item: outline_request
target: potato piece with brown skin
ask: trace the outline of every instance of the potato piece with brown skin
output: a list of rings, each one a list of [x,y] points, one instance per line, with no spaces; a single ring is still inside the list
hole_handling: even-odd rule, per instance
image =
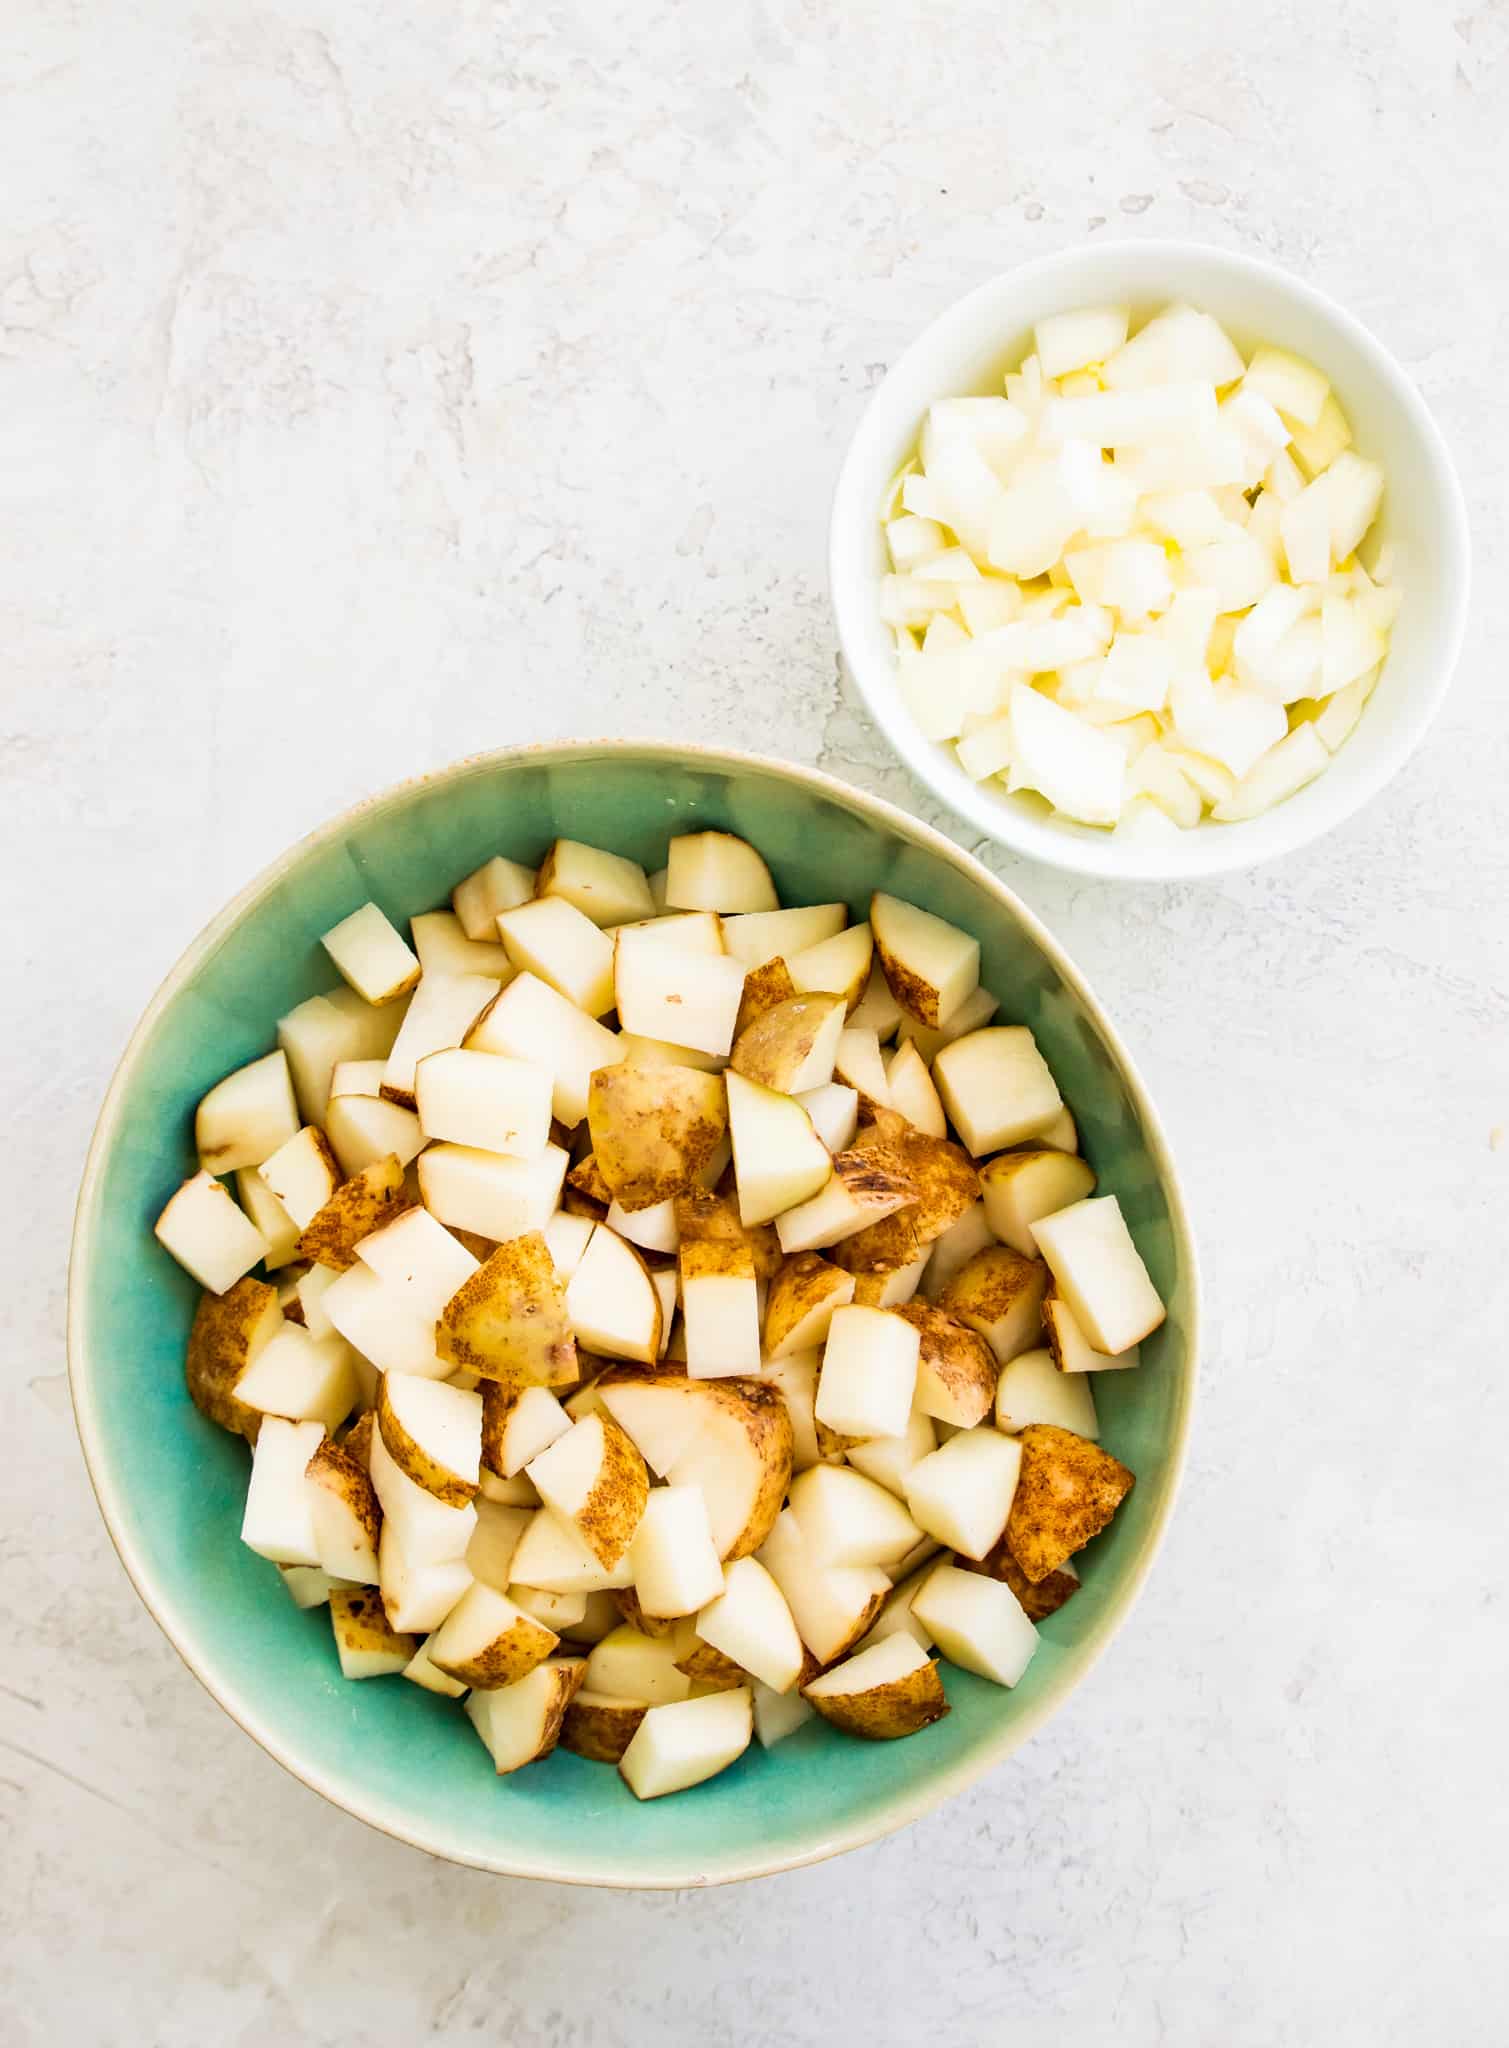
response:
[[[367,1409],[350,1427],[342,1440],[341,1447],[360,1467],[364,1472],[370,1472],[372,1435],[376,1427],[376,1414],[374,1409]]]
[[[854,1277],[815,1252],[802,1252],[784,1260],[771,1281],[767,1299],[763,1335],[764,1354],[769,1359],[786,1357],[823,1343],[833,1311],[852,1302],[855,1292]]]
[[[821,1677],[820,1687],[804,1686],[803,1695],[822,1717],[846,1733],[871,1741],[902,1739],[943,1718],[950,1710],[935,1660],[918,1650],[915,1666],[860,1690],[848,1692],[825,1690],[843,1682],[843,1665],[832,1666]],[[898,1650],[887,1657],[890,1663],[901,1663],[908,1653]]]
[[[566,1177],[566,1185],[605,1212],[613,1197],[594,1152],[589,1152],[572,1167]]]
[[[879,892],[871,899],[870,918],[876,951],[891,994],[902,1010],[925,1026],[939,1028],[979,984],[980,946],[967,933],[913,904]]]
[[[753,1260],[756,1279],[772,1279],[783,1263],[775,1228],[771,1224],[744,1225],[739,1217],[737,1197],[731,1168],[716,1192],[694,1187],[675,1197],[675,1217],[681,1242],[722,1242],[746,1246]]]
[[[395,1154],[389,1154],[340,1184],[299,1236],[297,1256],[341,1272],[355,1264],[357,1244],[412,1205],[406,1192],[403,1168]]]
[[[365,1465],[347,1449],[326,1436],[306,1466],[306,1482],[329,1496],[345,1513],[344,1526],[354,1542],[370,1545],[375,1576],[376,1551],[381,1529],[382,1513]],[[360,1574],[350,1570],[346,1575],[356,1580]],[[318,1538],[319,1517],[315,1518]]]
[[[1004,1246],[989,1246],[971,1258],[940,1293],[935,1305],[984,1337],[1000,1366],[1040,1342],[1042,1304],[1050,1279],[1044,1261],[1028,1259]]]
[[[750,1027],[772,1010],[796,997],[797,993],[783,958],[778,955],[769,961],[747,972],[735,1027],[735,1045]]]
[[[735,1040],[730,1059],[731,1069],[745,1077],[786,1094],[823,1084],[832,1077],[832,1061],[824,1056],[821,1063],[827,1070],[810,1079],[804,1072],[821,1042],[836,1046],[845,1006],[843,997],[835,994],[798,994],[766,1010]]]
[[[547,1658],[558,1645],[559,1636],[494,1589],[475,1581],[432,1636],[428,1646],[431,1663],[462,1684],[479,1689],[496,1689],[520,1680]]]
[[[1081,1587],[1078,1576],[1064,1565],[1049,1572],[1039,1583],[1029,1580],[1011,1552],[1005,1534],[979,1562],[958,1555],[956,1562],[960,1568],[996,1578],[1009,1587],[1029,1620],[1036,1624],[1063,1606]]]
[[[376,1586],[331,1587],[328,1606],[343,1671],[350,1675],[359,1675],[363,1660],[374,1660],[394,1671],[409,1661],[418,1645],[416,1636],[394,1631]]]
[[[620,1063],[596,1071],[589,1084],[588,1123],[602,1193],[631,1213],[654,1206],[691,1186],[717,1151],[728,1127],[725,1092],[721,1076],[685,1066]],[[597,1196],[598,1187],[587,1188],[573,1172],[572,1183]]]
[[[649,1709],[648,1703],[626,1701],[579,1690],[566,1710],[559,1739],[559,1747],[590,1760],[617,1765]]]
[[[919,1233],[915,1205],[908,1205],[840,1241],[829,1249],[829,1257],[844,1270],[857,1274],[890,1274],[914,1262],[925,1248]]]
[[[626,1624],[651,1637],[670,1636],[681,1624],[681,1618],[666,1618],[650,1616],[643,1611],[636,1589],[630,1587],[616,1590],[612,1595]]]
[[[1029,1582],[1039,1584],[1108,1525],[1134,1482],[1134,1474],[1098,1444],[1052,1424],[1033,1424],[1021,1433],[1022,1456],[1019,1478],[1005,1532],[1005,1541]]]
[[[622,1560],[642,1517],[649,1491],[647,1466],[637,1447],[609,1412],[598,1406],[594,1412],[580,1417],[569,1432],[548,1445],[525,1469],[551,1510],[570,1524],[603,1566],[611,1570]]]
[[[722,1652],[699,1640],[687,1655],[677,1660],[676,1668],[698,1683],[720,1691],[749,1683],[750,1674]]]
[[[829,1464],[843,1464],[849,1449],[864,1439],[836,1431],[814,1416],[814,1431],[817,1441],[820,1461]]]
[[[778,1387],[746,1376],[696,1381],[706,1412],[703,1426],[666,1476],[671,1484],[701,1484],[705,1479],[715,1491],[709,1501],[714,1538],[724,1564],[754,1553],[763,1544],[779,1514],[792,1476],[793,1434],[789,1409]]]
[[[224,1294],[202,1293],[188,1340],[185,1367],[186,1386],[196,1408],[218,1426],[255,1444],[263,1415],[238,1398],[235,1386],[283,1321],[276,1288],[249,1275],[235,1282]]]
[[[851,1149],[865,1156],[883,1161],[915,1187],[915,1224],[919,1246],[929,1245],[980,1200],[980,1173],[974,1161],[963,1148],[948,1140],[933,1137],[914,1126],[894,1110],[878,1106],[871,1121],[861,1127]]]
[[[385,1372],[378,1380],[376,1411],[378,1432],[392,1461],[414,1482],[446,1505],[458,1508],[468,1506],[476,1495],[477,1485],[443,1465],[409,1431],[390,1392],[390,1376]],[[434,1398],[465,1406],[472,1399],[443,1387],[437,1390]],[[413,1387],[412,1376],[399,1375],[400,1386]],[[426,1382],[423,1391],[430,1391],[436,1383]]]
[[[560,1206],[563,1212],[570,1215],[584,1217],[596,1222],[605,1221],[608,1205],[594,1199],[579,1188],[571,1186],[568,1179],[562,1190]]]
[[[526,1385],[570,1386],[578,1380],[577,1348],[566,1306],[565,1292],[542,1233],[531,1232],[499,1245],[444,1306],[435,1330],[438,1355],[487,1379],[516,1389]]]
[[[920,1345],[918,1374],[913,1405],[923,1413],[965,1430],[981,1422],[989,1414],[995,1398],[1000,1370],[986,1338],[941,1307],[913,1299],[894,1311],[918,1330]]]

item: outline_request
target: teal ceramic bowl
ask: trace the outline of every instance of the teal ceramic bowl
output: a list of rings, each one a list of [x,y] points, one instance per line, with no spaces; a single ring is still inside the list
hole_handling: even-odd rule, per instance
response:
[[[388,792],[316,831],[246,889],[187,950],[139,1023],[106,1098],[83,1179],[70,1270],[69,1366],[80,1436],[103,1515],[132,1582],[182,1658],[236,1722],[300,1780],[355,1816],[433,1854],[499,1873],[621,1887],[685,1887],[742,1879],[816,1861],[899,1828],[1002,1762],[1082,1680],[1132,1605],[1167,1523],[1183,1457],[1195,1378],[1198,1302],[1194,1247],[1165,1138],[1137,1074],[1085,983],[1037,920],[998,880],[935,831],[822,775],[756,758],[672,746],[604,743],[501,752]],[[271,1045],[277,1016],[334,981],[317,936],[370,896],[397,920],[446,901],[453,882],[496,851],[533,862],[557,834],[601,843],[659,867],[669,835],[708,825],[746,835],[765,853],[786,902],[847,898],[857,912],[877,887],[915,901],[974,933],[1003,1018],[1029,1024],[1056,1072],[1102,1186],[1118,1195],[1170,1314],[1134,1374],[1103,1376],[1096,1387],[1106,1444],[1137,1472],[1137,1484],[1111,1530],[1082,1555],[1084,1590],[1041,1628],[1042,1645],[1021,1686],[1009,1692],[944,1665],[951,1715],[908,1741],[855,1743],[816,1721],[769,1753],[756,1747],[721,1777],[680,1796],[640,1806],[611,1769],[562,1753],[504,1780],[455,1706],[397,1680],[353,1684],[340,1678],[325,1611],[296,1612],[270,1567],[237,1540],[248,1466],[244,1445],[207,1423],[187,1400],[181,1367],[196,1289],[155,1244],[150,1228],[168,1192],[192,1165],[191,1114],[209,1084]]]

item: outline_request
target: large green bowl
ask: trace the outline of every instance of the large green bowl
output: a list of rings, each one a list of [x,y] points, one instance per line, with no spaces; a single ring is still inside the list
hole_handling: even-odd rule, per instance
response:
[[[356,1816],[431,1853],[501,1873],[615,1886],[682,1887],[744,1878],[818,1860],[901,1827],[1005,1759],[1082,1680],[1133,1602],[1167,1522],[1181,1465],[1194,1386],[1198,1303],[1194,1247],[1164,1136],[1138,1076],[1084,982],[1031,913],[978,863],[902,812],[813,772],[734,754],[626,742],[503,751],[386,793],[312,834],[245,890],[186,951],[140,1022],[106,1097],[83,1179],[70,1270],[69,1365],[79,1431],[102,1512],[132,1582],[184,1660],[238,1724],[302,1781]],[[557,834],[603,844],[658,868],[670,834],[708,825],[747,835],[767,857],[784,901],[847,900],[858,914],[877,887],[917,902],[979,936],[984,980],[1007,1018],[1030,1025],[1059,1079],[1102,1187],[1117,1194],[1170,1313],[1136,1373],[1102,1376],[1096,1387],[1106,1444],[1135,1470],[1138,1482],[1111,1530],[1083,1555],[1084,1590],[1041,1628],[1042,1644],[1023,1682],[1011,1692],[944,1666],[953,1713],[916,1737],[896,1744],[852,1742],[818,1722],[683,1796],[638,1805],[614,1771],[565,1753],[503,1780],[456,1707],[401,1681],[353,1684],[340,1678],[325,1610],[295,1611],[270,1567],[237,1541],[248,1465],[244,1445],[211,1426],[188,1402],[181,1368],[196,1288],[154,1243],[150,1228],[169,1191],[192,1165],[192,1109],[209,1084],[271,1045],[277,1016],[334,980],[317,937],[369,896],[397,920],[445,901],[454,881],[497,851],[533,862]]]

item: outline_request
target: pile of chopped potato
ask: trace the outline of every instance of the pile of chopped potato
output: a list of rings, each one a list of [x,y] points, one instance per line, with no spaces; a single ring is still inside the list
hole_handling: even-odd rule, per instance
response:
[[[661,874],[598,847],[558,840],[537,873],[495,857],[402,934],[369,902],[323,936],[343,984],[283,1017],[276,1050],[221,1080],[196,1112],[200,1171],[173,1194],[156,1226],[160,1242],[204,1287],[187,1350],[187,1388],[203,1414],[253,1447],[242,1540],[277,1566],[298,1606],[328,1603],[341,1670],[354,1679],[393,1674],[461,1701],[501,1774],[562,1747],[616,1765],[640,1799],[690,1787],[812,1717],[871,1740],[909,1735],[949,1712],[933,1651],[1004,1686],[1017,1683],[1036,1648],[1035,1624],[1076,1592],[1075,1554],[1109,1523],[1134,1476],[1100,1446],[1091,1374],[1130,1366],[1165,1314],[1113,1197],[1102,1195],[1031,1031],[995,1024],[974,938],[883,893],[854,926],[843,903],[784,909],[756,849],[720,831],[674,838]]]
[[[1210,315],[1176,304],[1131,334],[1127,307],[1086,308],[1038,323],[1034,351],[1005,381],[1005,394],[944,399],[930,407],[916,455],[893,482],[882,511],[893,573],[882,582],[881,615],[895,633],[902,693],[925,738],[947,745],[972,781],[1038,793],[1064,818],[1154,842],[1201,824],[1251,819],[1314,780],[1355,727],[1376,681],[1400,599],[1384,560],[1358,561],[1383,496],[1383,470],[1351,449],[1351,428],[1325,375],[1284,350],[1259,346],[1248,361]]]

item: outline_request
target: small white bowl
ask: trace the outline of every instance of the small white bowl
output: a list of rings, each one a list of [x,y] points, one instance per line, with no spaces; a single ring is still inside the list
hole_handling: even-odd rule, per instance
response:
[[[1315,289],[1267,263],[1219,249],[1181,242],[1139,241],[1080,248],[1020,267],[981,286],[941,315],[902,355],[873,394],[850,445],[835,493],[830,532],[830,579],[841,650],[860,693],[893,748],[937,797],[980,831],[1014,851],[1063,869],[1123,880],[1181,879],[1243,868],[1307,844],[1360,809],[1406,763],[1439,708],[1458,657],[1467,613],[1470,549],[1462,492],[1442,436],[1417,391],[1393,358],[1352,316]],[[923,739],[900,696],[892,638],[879,616],[879,585],[888,565],[879,512],[888,482],[913,450],[929,404],[947,395],[999,392],[1002,373],[1031,351],[1033,324],[1048,315],[1105,302],[1130,303],[1137,322],[1174,300],[1186,300],[1217,317],[1245,352],[1260,341],[1289,347],[1327,373],[1352,424],[1357,451],[1382,463],[1387,478],[1379,531],[1391,545],[1403,601],[1381,676],[1357,728],[1319,779],[1256,819],[1229,825],[1204,823],[1165,845],[1127,846],[1103,831],[1045,817],[1040,803],[971,781],[945,747]]]

